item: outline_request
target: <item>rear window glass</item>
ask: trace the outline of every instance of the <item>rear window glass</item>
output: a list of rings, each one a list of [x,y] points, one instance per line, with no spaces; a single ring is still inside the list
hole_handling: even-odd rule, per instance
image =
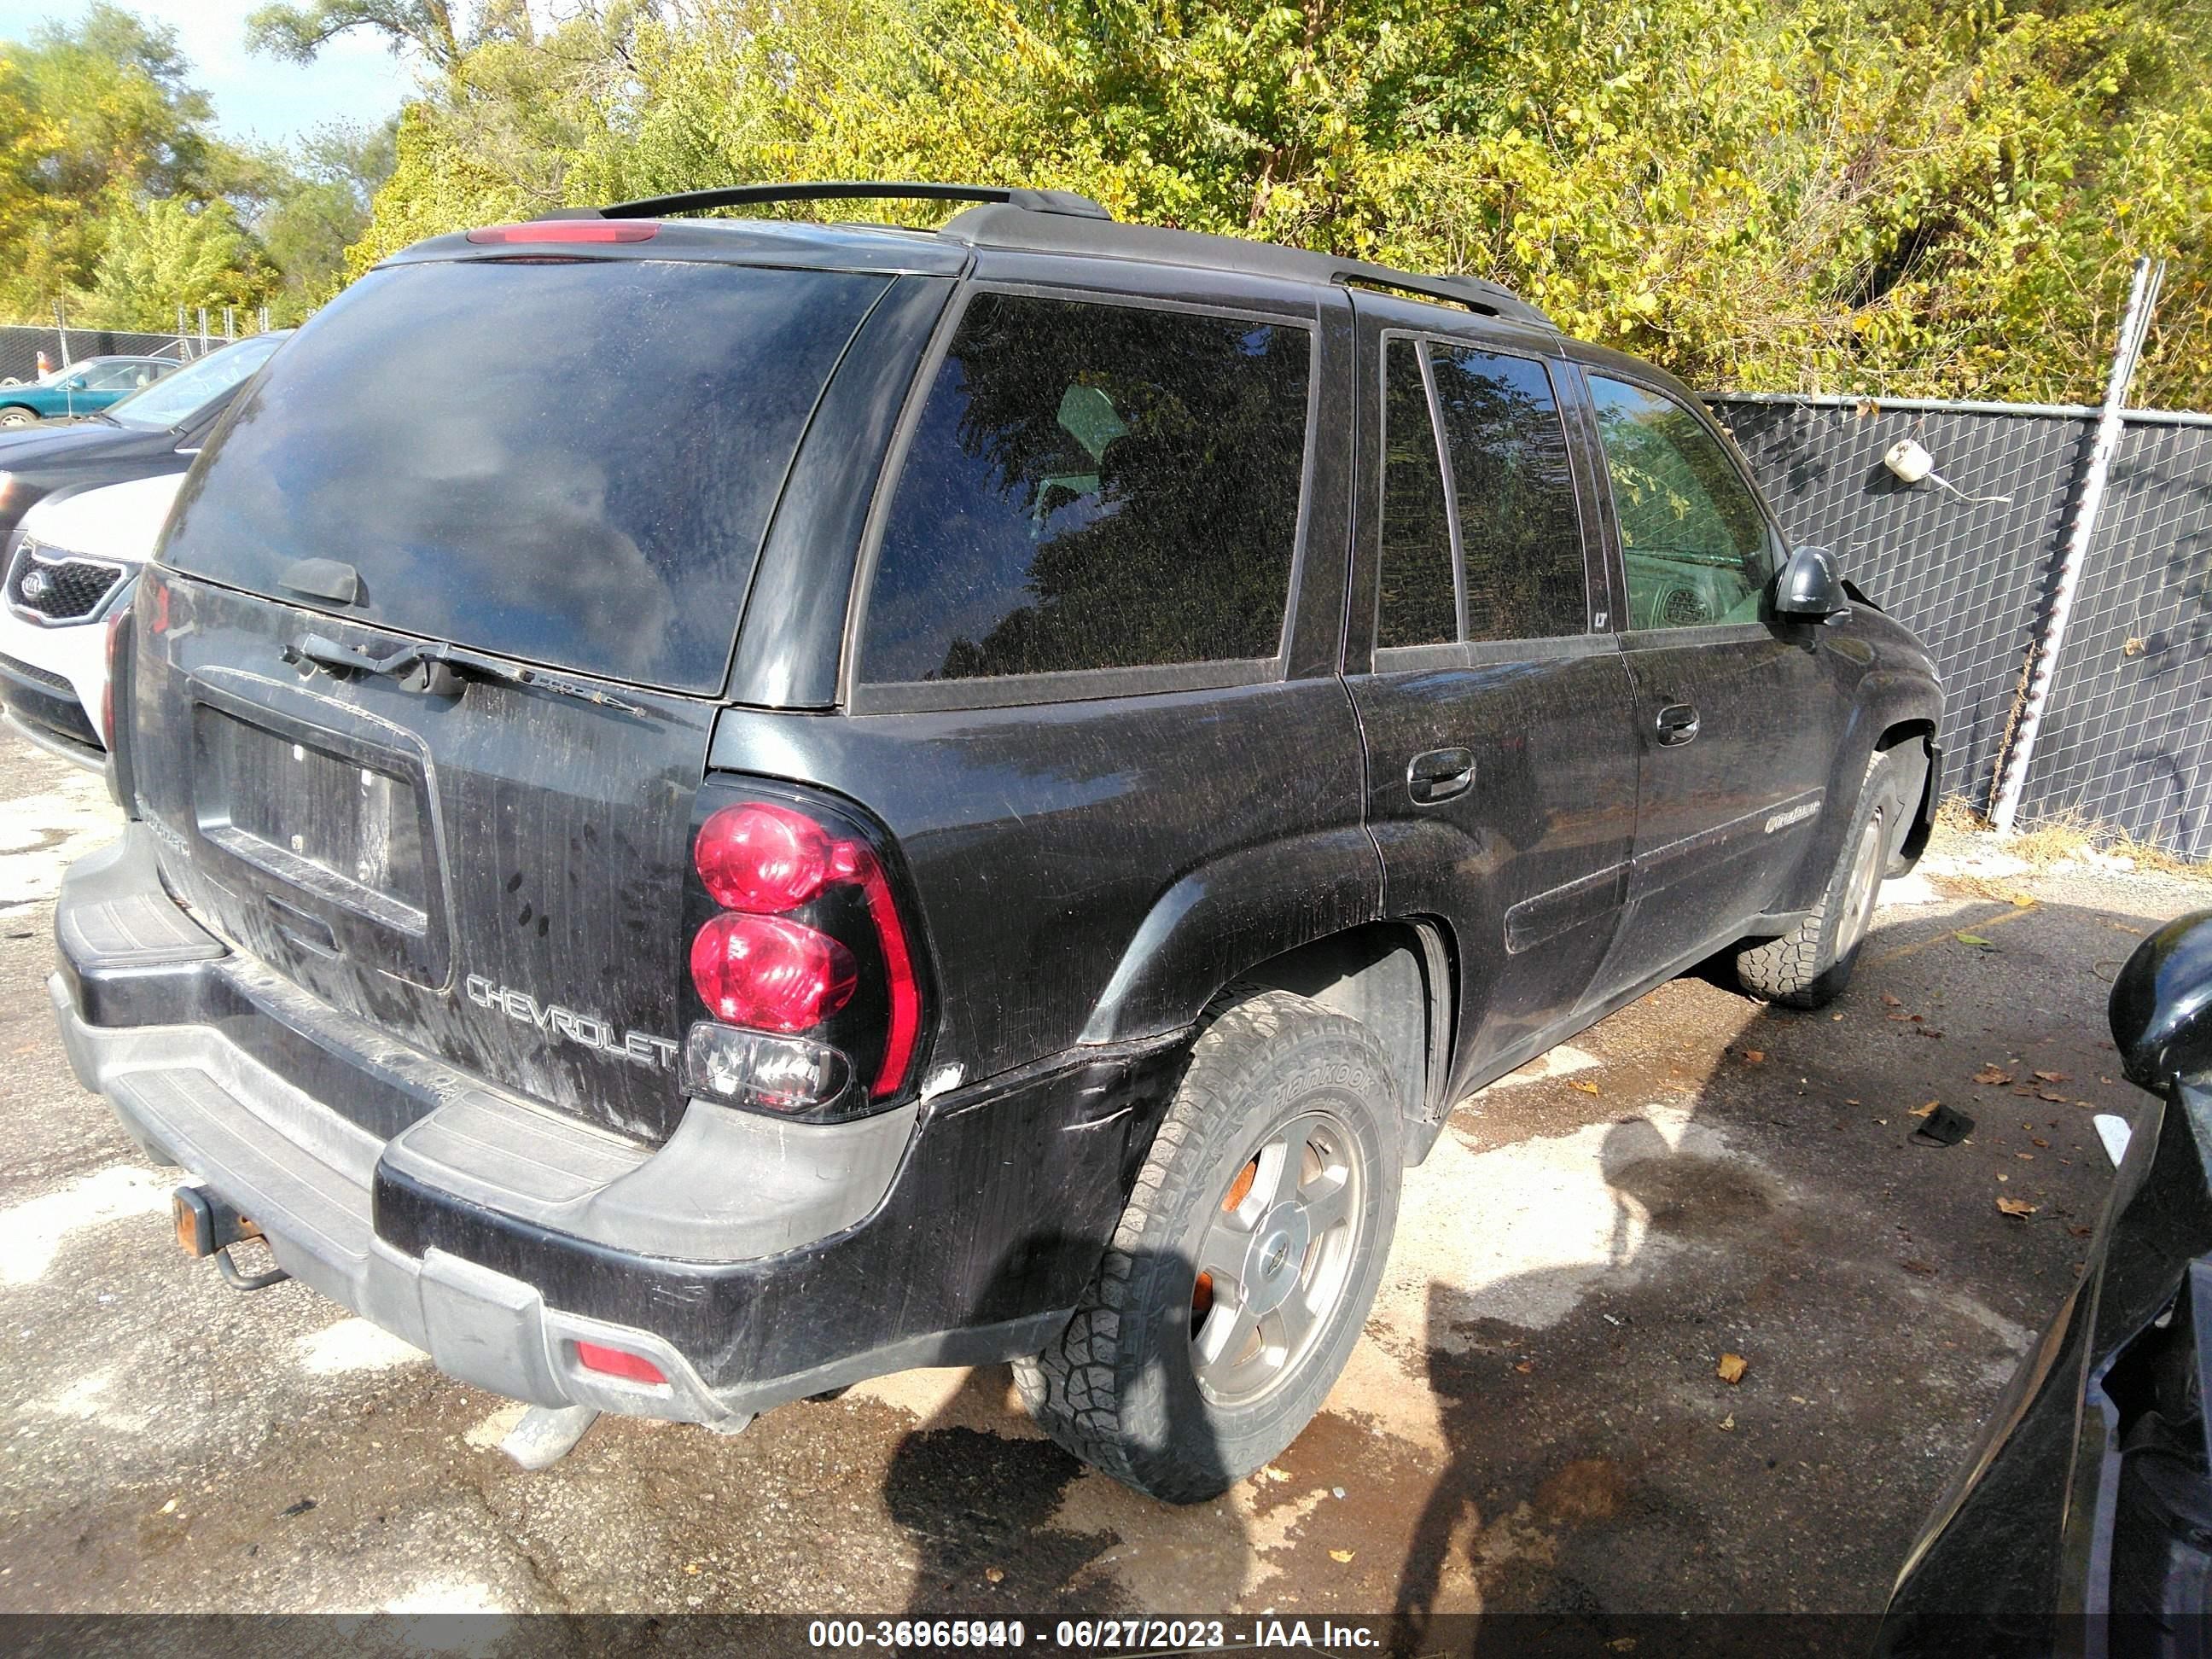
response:
[[[668,262],[493,260],[400,266],[366,276],[289,343],[232,415],[180,503],[162,556],[182,571],[296,602],[279,580],[295,559],[338,559],[356,567],[366,599],[343,613],[404,630],[592,674],[692,692],[720,690],[764,527],[808,416],[842,349],[887,283],[880,276]]]
[[[1431,361],[1452,471],[1461,531],[1468,616],[1468,640],[1483,641],[1579,635],[1587,631],[1585,568],[1565,430],[1546,368],[1533,360],[1431,343]]]
[[[1299,325],[982,291],[970,301],[928,394],[890,505],[858,660],[865,681],[883,684],[1270,658],[1279,650],[1300,507],[1312,335]]]

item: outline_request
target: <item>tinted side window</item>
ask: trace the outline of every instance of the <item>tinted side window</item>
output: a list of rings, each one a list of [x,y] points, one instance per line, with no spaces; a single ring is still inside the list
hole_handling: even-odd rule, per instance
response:
[[[1450,459],[1462,541],[1469,640],[1479,641],[1581,635],[1587,631],[1585,568],[1565,429],[1547,373],[1540,362],[1431,343],[1431,361]]]
[[[1156,309],[982,292],[972,298],[927,399],[891,503],[859,653],[861,678],[877,684],[1270,658],[1279,651],[1301,499],[1312,335],[1304,327]]]
[[[1385,347],[1383,460],[1377,647],[1384,647],[1453,641],[1458,635],[1452,549],[1438,445],[1416,340],[1398,337]]]
[[[1594,375],[1590,380],[1620,532],[1628,589],[1630,629],[1643,629],[1757,620],[1762,589],[1771,572],[1766,524],[1750,490],[1720,444],[1688,410],[1658,392]]]

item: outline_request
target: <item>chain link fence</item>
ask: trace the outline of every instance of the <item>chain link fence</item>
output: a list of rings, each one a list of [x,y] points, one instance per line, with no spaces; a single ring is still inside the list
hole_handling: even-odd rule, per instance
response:
[[[2094,435],[2098,411],[2086,408],[1734,394],[1707,400],[1743,450],[1794,540],[1831,547],[1849,578],[1930,645],[1946,687],[1944,790],[1986,811],[2027,660],[2040,630]],[[2023,822],[2067,813],[2196,859],[2212,858],[2212,416],[2139,411],[2128,415],[2021,802]],[[1901,483],[1882,462],[1900,437],[1918,442],[1948,484]]]
[[[204,337],[196,332],[157,332],[32,325],[0,325],[0,384],[27,382],[37,379],[39,357],[44,353],[50,368],[58,368],[95,356],[116,355],[164,357],[189,362],[231,342],[219,327]]]

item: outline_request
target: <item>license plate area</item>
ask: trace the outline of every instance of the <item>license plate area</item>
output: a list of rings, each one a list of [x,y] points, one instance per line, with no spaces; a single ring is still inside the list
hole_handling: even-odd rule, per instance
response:
[[[392,720],[300,687],[216,669],[191,681],[191,827],[203,872],[216,883],[211,917],[236,945],[290,974],[315,994],[354,1008],[380,980],[397,979],[434,988],[449,972],[442,833],[434,777],[422,736]]]
[[[421,936],[428,930],[428,896],[420,787],[414,781],[319,744],[283,734],[202,702],[196,710],[204,785],[198,799],[200,833],[222,849],[292,885],[395,930]]]

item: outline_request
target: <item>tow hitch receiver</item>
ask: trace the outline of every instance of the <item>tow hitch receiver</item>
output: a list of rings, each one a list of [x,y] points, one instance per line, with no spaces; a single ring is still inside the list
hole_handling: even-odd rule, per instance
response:
[[[173,1215],[178,1243],[185,1255],[197,1259],[212,1255],[227,1284],[243,1291],[260,1290],[291,1277],[281,1267],[252,1275],[243,1272],[230,1260],[229,1247],[242,1240],[263,1238],[259,1226],[203,1187],[185,1184],[173,1192]]]

